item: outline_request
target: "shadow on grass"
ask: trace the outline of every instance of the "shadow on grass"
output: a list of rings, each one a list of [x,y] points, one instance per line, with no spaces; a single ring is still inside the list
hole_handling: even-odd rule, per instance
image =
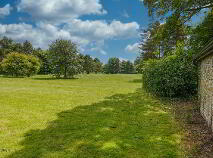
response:
[[[44,81],[51,80],[73,80],[80,79],[76,77],[72,78],[58,78],[51,76],[48,77],[44,76],[42,77],[32,77],[33,80],[46,80]]]
[[[24,77],[19,76],[21,77],[12,76],[0,75],[0,78],[9,78],[7,79],[11,78],[18,79],[30,78],[34,80],[73,80],[80,79],[78,77],[70,78],[57,78],[53,76],[48,76],[47,78],[47,75],[43,75],[39,77],[34,77],[33,76],[31,77],[24,76]]]
[[[142,79],[135,79],[128,82],[135,83],[142,83]]]
[[[26,78],[28,77],[19,76],[21,77],[15,76],[10,76],[4,75],[0,75],[0,78],[11,78],[18,79],[22,78]]]
[[[105,99],[104,101],[90,105],[80,106],[70,110],[59,113],[57,119],[49,124],[45,129],[28,131],[25,135],[24,140],[20,143],[24,148],[11,154],[8,158],[48,158],[52,157],[57,158],[121,158],[129,157],[133,158],[176,158],[180,154],[178,129],[168,113],[163,110],[163,106],[157,101],[142,93],[138,90],[137,92],[129,94],[119,94]]]

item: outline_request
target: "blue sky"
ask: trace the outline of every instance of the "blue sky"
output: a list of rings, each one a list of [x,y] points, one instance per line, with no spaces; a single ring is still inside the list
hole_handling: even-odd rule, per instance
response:
[[[49,44],[56,39],[59,38],[69,39],[77,43],[82,53],[89,54],[94,57],[99,57],[103,62],[107,61],[109,57],[116,57],[123,59],[134,60],[138,55],[137,44],[139,41],[139,28],[143,28],[147,26],[149,22],[148,11],[139,0],[62,0],[0,0],[0,37],[7,36],[18,42],[22,42],[28,40],[32,42],[35,47],[40,47],[47,50]]]

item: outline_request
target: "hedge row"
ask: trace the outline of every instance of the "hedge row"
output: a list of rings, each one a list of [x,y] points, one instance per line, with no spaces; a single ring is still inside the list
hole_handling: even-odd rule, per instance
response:
[[[177,55],[172,55],[159,60],[149,60],[149,61],[145,63],[144,67],[143,78],[143,84],[145,89],[157,95],[165,97],[187,97],[191,95],[196,94],[197,90],[197,70],[196,66],[192,62],[191,58],[183,54],[179,54]]]

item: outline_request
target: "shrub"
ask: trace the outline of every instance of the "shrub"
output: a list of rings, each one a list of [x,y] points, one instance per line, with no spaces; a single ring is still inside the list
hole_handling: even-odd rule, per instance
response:
[[[149,61],[145,63],[144,67],[143,78],[143,84],[145,89],[157,95],[167,97],[187,97],[196,93],[197,91],[197,71],[196,66],[194,66],[192,61],[190,57],[186,55],[176,53],[176,55],[172,55],[160,60],[149,60]]]
[[[4,58],[1,64],[2,70],[5,75],[7,75],[17,77],[31,76],[35,74],[39,71],[40,65],[40,64],[39,60],[35,57],[34,56],[17,53],[10,53]]]

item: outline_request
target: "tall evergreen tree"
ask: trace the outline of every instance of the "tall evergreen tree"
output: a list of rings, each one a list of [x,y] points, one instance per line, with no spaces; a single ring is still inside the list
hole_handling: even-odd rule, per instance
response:
[[[85,55],[84,58],[84,71],[88,74],[92,73],[93,71],[94,73],[94,63],[93,58],[89,55]]]
[[[120,60],[117,58],[110,58],[108,61],[107,68],[107,72],[111,74],[116,74],[120,72]]]

